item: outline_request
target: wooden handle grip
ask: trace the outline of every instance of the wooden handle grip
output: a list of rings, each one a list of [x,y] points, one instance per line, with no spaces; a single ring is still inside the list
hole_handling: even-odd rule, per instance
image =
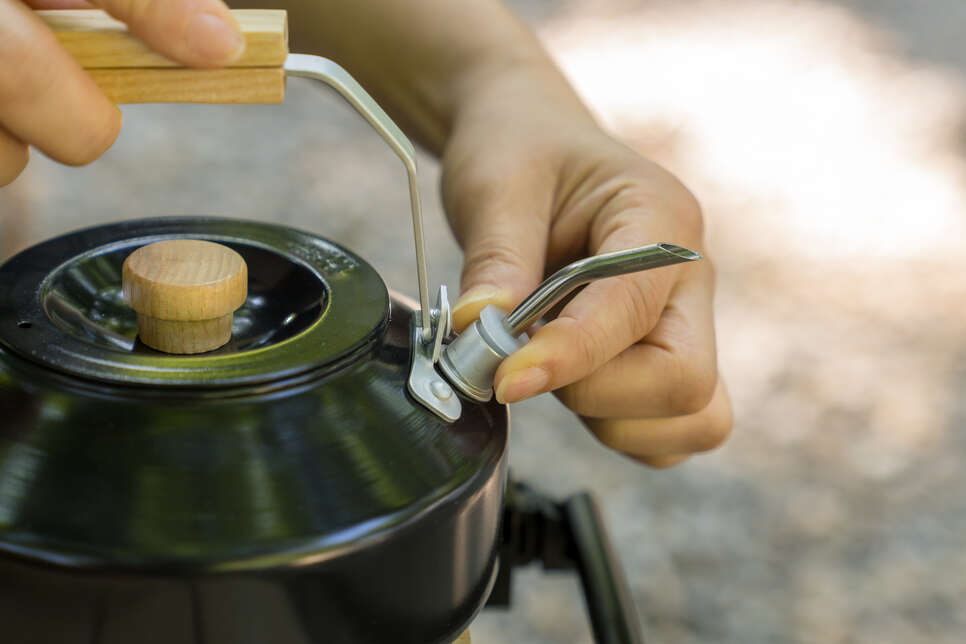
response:
[[[286,12],[273,10],[236,10],[232,12],[239,24],[246,40],[246,51],[229,69],[197,69],[185,68],[149,49],[129,33],[125,25],[99,10],[49,10],[35,12],[53,31],[61,44],[88,72],[110,99],[117,103],[191,102],[196,103],[278,103],[285,99],[285,76],[282,66],[288,54]]]

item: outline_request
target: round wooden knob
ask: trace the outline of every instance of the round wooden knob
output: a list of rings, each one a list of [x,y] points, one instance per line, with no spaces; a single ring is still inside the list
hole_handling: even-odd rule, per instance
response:
[[[123,294],[127,302],[137,313],[140,340],[146,345],[166,353],[189,354],[209,351],[224,345],[231,337],[233,314],[244,302],[247,296],[247,267],[241,256],[230,248],[214,243],[197,240],[173,240],[154,243],[138,249],[125,260],[122,271]]]

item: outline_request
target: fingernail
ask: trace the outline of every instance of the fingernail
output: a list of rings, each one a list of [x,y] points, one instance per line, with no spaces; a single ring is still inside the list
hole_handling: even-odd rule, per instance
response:
[[[543,393],[550,382],[550,375],[548,371],[540,367],[530,367],[518,372],[514,372],[504,377],[498,386],[495,393],[498,402],[505,404],[515,402]]]
[[[499,306],[507,306],[507,302],[511,301],[512,294],[507,290],[492,286],[478,286],[469,290],[458,299],[452,310],[454,325],[457,331],[461,331],[479,316],[480,311],[489,303],[493,303]]]
[[[244,50],[246,41],[236,25],[218,16],[208,13],[200,13],[193,18],[188,27],[186,34],[187,45],[196,55],[205,60],[214,63],[230,63],[239,58]]]

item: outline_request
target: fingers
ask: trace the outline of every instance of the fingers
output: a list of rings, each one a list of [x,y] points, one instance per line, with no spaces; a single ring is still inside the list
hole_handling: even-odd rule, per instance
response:
[[[504,167],[498,176],[491,178],[478,174],[476,179],[459,181],[459,189],[445,192],[447,210],[465,255],[461,284],[463,295],[453,308],[454,326],[460,331],[477,318],[483,307],[492,303],[508,311],[526,296],[542,280],[547,243],[550,190],[540,190],[542,182],[531,174],[508,175]],[[446,171],[459,173],[460,169]]]
[[[679,283],[675,286],[658,323],[643,341],[633,345],[588,376],[555,392],[566,405],[580,415],[599,418],[679,416],[696,413],[707,406],[715,390],[717,378],[716,349],[713,315],[713,266],[706,260],[688,267]]]
[[[91,9],[93,5],[83,0],[25,0],[25,4],[34,9],[41,10],[55,10],[78,9]]]
[[[0,124],[11,137],[25,144],[33,145],[55,160],[72,165],[86,164],[100,156],[115,140],[121,125],[120,111],[109,101],[80,67],[59,45],[55,37],[31,11],[19,3],[11,0],[0,0]]]
[[[495,382],[498,401],[513,402],[576,382],[594,372],[652,331],[661,316],[670,293],[683,271],[694,270],[691,266],[673,266],[602,280],[590,284],[566,305],[559,316],[537,331],[528,344],[505,360],[497,371]],[[596,252],[606,252],[638,246],[658,240],[698,247],[699,235],[685,234],[686,227],[671,233],[645,227],[653,217],[630,208],[618,219],[618,223],[598,247]]]
[[[668,469],[684,462],[690,459],[691,454],[684,454],[682,455],[643,457],[632,457],[637,461],[655,469]]]
[[[26,166],[29,159],[29,148],[21,142],[2,129],[0,129],[0,187],[8,185],[17,178]]]
[[[54,36],[30,10],[16,0],[0,0],[0,126],[6,131],[0,138],[0,180],[9,183],[22,169],[26,159],[25,145],[35,146],[53,159],[71,165],[87,164],[100,156],[115,140],[120,130],[121,114],[72,58],[62,49]],[[133,33],[154,49],[187,65],[214,66],[228,63],[240,56],[244,48],[244,41],[226,5],[220,0],[97,0],[96,4],[127,24]],[[86,4],[77,0],[30,0],[35,8],[78,8]]]
[[[217,66],[229,64],[240,57],[244,49],[245,42],[229,9],[221,0],[89,0],[25,0],[33,9],[71,9],[100,7],[117,19],[127,24],[131,32],[153,49],[186,65],[204,67]]]
[[[729,436],[733,422],[732,408],[724,384],[719,382],[709,404],[699,412],[689,415],[670,418],[632,419],[583,419],[593,434],[605,445],[655,467],[667,467],[682,461],[690,454],[710,450],[719,446]]]
[[[229,64],[240,57],[244,50],[245,42],[227,6],[220,0],[92,0],[92,4],[101,7],[115,18],[127,24],[131,32],[151,48],[166,56],[189,66],[210,67]]]

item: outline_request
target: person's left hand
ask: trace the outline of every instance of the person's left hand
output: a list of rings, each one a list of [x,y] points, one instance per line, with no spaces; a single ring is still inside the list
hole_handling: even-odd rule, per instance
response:
[[[559,100],[552,85],[544,91],[539,81],[510,75],[473,100],[455,122],[443,156],[443,196],[452,227],[466,254],[461,297],[453,311],[457,330],[469,325],[490,302],[508,311],[519,302],[549,273],[581,257],[659,242],[678,244],[705,254],[701,208],[688,190],[670,173],[607,136],[577,103]],[[537,330],[528,344],[502,362],[494,381],[498,401],[511,403],[552,390],[577,414],[603,443],[653,467],[666,467],[679,463],[693,453],[714,448],[726,438],[732,425],[731,406],[717,370],[713,317],[714,270],[708,258],[701,261],[598,281],[587,286],[563,308],[558,317]]]

